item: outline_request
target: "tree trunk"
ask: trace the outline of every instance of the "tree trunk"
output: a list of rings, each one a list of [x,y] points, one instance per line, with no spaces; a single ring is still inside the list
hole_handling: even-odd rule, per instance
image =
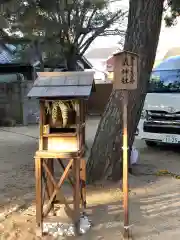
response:
[[[155,58],[160,31],[163,9],[163,4],[164,0],[130,0],[130,6],[127,31],[125,41],[124,49],[139,54],[139,66],[138,71],[139,75],[138,80],[138,86],[137,90],[129,92],[128,112],[128,137],[130,150],[134,140],[134,136],[141,114],[147,90],[148,83]],[[122,106],[123,92],[118,90],[119,91],[113,91],[111,95],[99,125],[89,159],[87,165],[87,179],[89,183],[110,177],[113,180],[117,180],[121,179],[122,171],[121,151],[122,143]]]
[[[72,46],[70,45],[67,53],[65,53],[66,58],[66,62],[68,71],[76,71],[77,61],[77,52],[74,46],[72,44]]]
[[[76,66],[77,62],[76,61],[76,57],[72,57],[74,56],[72,54],[71,57],[70,56],[67,60],[67,67],[68,71],[76,71]]]
[[[44,72],[44,62],[42,56],[42,52],[39,41],[37,40],[35,40],[34,43],[35,54],[38,58],[38,59],[40,62],[40,71],[43,72]]]

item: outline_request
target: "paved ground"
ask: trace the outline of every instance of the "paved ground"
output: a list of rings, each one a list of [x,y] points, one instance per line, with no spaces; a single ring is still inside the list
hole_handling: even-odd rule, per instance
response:
[[[163,149],[147,149],[141,141],[137,141],[136,144],[140,152],[140,159],[139,164],[135,170],[137,176],[130,176],[131,195],[130,202],[130,221],[132,224],[132,230],[134,239],[173,240],[179,239],[180,235],[180,213],[179,209],[180,205],[180,180],[169,177],[158,177],[153,174],[158,170],[165,169],[178,174],[180,173],[180,153],[176,150],[161,148]],[[30,126],[32,127],[5,128],[0,130],[0,208],[0,240],[10,239],[29,240],[36,239],[34,230],[35,222],[33,199],[34,199],[34,167],[33,156],[37,147],[38,127]],[[117,183],[113,185],[105,185],[89,188],[88,200],[89,206],[88,211],[94,224],[93,229],[86,235],[81,238],[90,240],[99,239],[121,239],[121,235],[123,223],[122,200],[122,194]],[[87,141],[91,145],[98,123],[98,119],[92,119],[88,121],[87,132]]]

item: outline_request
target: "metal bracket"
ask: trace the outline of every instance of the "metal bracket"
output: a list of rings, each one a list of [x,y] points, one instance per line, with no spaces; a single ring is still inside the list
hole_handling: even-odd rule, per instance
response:
[[[129,147],[122,147],[123,150],[129,150]]]

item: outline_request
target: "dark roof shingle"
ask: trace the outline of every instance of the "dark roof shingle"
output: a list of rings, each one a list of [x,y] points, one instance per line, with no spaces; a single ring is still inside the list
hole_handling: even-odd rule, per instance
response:
[[[43,97],[89,97],[90,94],[94,83],[94,73],[92,72],[41,72],[43,73],[38,73],[39,76],[35,82],[32,88],[28,94],[28,97],[34,97],[38,98]]]

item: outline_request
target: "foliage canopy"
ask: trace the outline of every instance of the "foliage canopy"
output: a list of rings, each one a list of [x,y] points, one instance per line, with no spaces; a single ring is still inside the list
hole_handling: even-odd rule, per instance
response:
[[[176,24],[177,22],[177,17],[179,17],[180,15],[180,1],[178,0],[167,0],[165,3],[165,9],[166,13],[167,13],[165,17],[166,25],[170,27],[171,26]]]
[[[122,28],[122,23],[127,13],[118,8],[114,11],[110,10],[110,0],[103,0],[99,1],[85,0],[27,0],[26,2],[23,0],[11,0],[10,3],[4,4],[3,15],[8,20],[10,27],[11,37],[5,35],[3,39],[10,43],[21,43],[26,44],[32,42],[37,45],[37,40],[42,52],[45,52],[45,54],[48,59],[52,57],[55,58],[61,56],[65,59],[67,59],[67,64],[70,69],[76,60],[77,56],[78,55],[82,56],[97,37],[103,34],[116,23],[118,28]],[[20,32],[24,35],[20,38],[17,32]],[[124,32],[120,30],[120,34]]]

